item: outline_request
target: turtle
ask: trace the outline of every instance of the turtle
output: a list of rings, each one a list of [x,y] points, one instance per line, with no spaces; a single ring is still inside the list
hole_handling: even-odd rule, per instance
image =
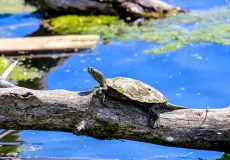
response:
[[[171,110],[182,109],[186,109],[186,107],[172,104],[168,102],[167,98],[159,91],[156,89],[138,80],[133,79],[131,78],[121,77],[109,78],[105,79],[104,75],[98,70],[92,67],[88,67],[88,71],[91,76],[95,80],[99,83],[99,87],[95,87],[99,93],[103,93],[103,102],[104,104],[105,95],[107,95],[114,98],[122,100],[128,100],[137,103],[141,106],[149,108],[149,112],[150,116],[149,120],[149,124],[152,128],[156,128],[160,127],[159,114],[156,109],[167,109]]]

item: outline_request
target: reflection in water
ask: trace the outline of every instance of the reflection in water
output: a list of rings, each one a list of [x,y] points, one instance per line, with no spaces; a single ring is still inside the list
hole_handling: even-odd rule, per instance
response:
[[[218,160],[229,160],[230,158],[230,154],[224,154],[222,157],[217,159]]]
[[[40,24],[40,20],[36,18],[35,18],[33,14],[13,14],[5,17],[0,18],[0,28],[1,26],[2,30],[0,30],[0,35],[1,39],[3,37],[9,38],[14,37],[21,37],[30,34],[34,31],[35,31],[39,28]],[[8,27],[11,26],[18,26],[18,25],[23,27]],[[29,25],[26,25],[27,24]]]
[[[30,68],[30,67],[37,68],[41,75],[41,77],[32,80],[20,81],[18,83],[19,86],[28,88],[37,89],[46,89],[47,87],[45,80],[47,73],[53,69],[63,64],[66,60],[70,58],[70,56],[62,56],[60,57],[52,57],[36,58],[20,60],[20,62],[22,62],[25,67]]]
[[[40,143],[28,143],[22,140],[20,140],[20,136],[21,130],[3,130],[0,134],[0,156],[20,156],[20,152],[26,152],[35,151],[41,149],[42,144]]]
[[[19,133],[22,131],[18,130],[19,131],[11,130],[3,130],[0,134],[0,154],[3,155],[7,155],[11,153],[17,153],[18,151],[18,149],[19,145],[20,145],[25,141],[19,140]]]

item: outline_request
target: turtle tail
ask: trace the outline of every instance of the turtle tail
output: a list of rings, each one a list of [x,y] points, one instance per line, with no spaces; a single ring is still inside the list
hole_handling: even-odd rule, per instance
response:
[[[166,104],[168,108],[175,109],[189,109],[186,107],[182,106],[173,104],[169,102],[166,103]]]

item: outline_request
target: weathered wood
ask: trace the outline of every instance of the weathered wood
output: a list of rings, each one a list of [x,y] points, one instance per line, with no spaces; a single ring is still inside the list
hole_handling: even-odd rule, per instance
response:
[[[165,145],[213,150],[223,151],[227,151],[230,144],[230,108],[218,109],[184,109],[168,112],[160,113],[161,128],[152,129],[148,124],[149,113],[136,104],[117,100],[107,97],[103,104],[100,99],[94,92],[73,92],[62,90],[44,91],[34,90],[18,87],[11,88],[2,88],[0,91],[0,128],[11,129],[29,129],[42,130],[65,131],[72,132],[78,135],[86,135],[101,139],[110,139],[117,138],[134,140],[151,143]]]
[[[72,35],[68,36],[55,36],[35,37],[18,38],[4,39],[0,39],[0,52],[4,53],[11,52],[16,52],[35,51],[50,51],[67,50],[84,49],[88,49],[95,48],[97,42],[100,38],[99,36],[95,35]]]
[[[26,129],[41,130],[64,131],[71,132],[77,135],[86,135],[100,139],[113,139],[113,138],[134,140],[156,144],[181,147],[221,151],[229,152],[230,142],[230,107],[221,109],[183,109],[171,111],[167,110],[159,110],[160,114],[160,127],[152,129],[149,125],[149,114],[147,109],[135,103],[111,98],[108,95],[103,103],[101,97],[95,91],[77,92],[73,92],[65,90],[53,90],[49,91],[33,90],[16,86],[10,86],[5,88],[1,84],[7,83],[4,79],[0,79],[0,127],[6,129],[17,129],[21,130]]]

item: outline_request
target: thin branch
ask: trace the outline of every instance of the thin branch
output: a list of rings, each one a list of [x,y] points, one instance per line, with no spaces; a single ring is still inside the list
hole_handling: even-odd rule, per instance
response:
[[[14,61],[16,62],[12,63],[2,75],[0,78],[4,80],[6,80],[6,79],[16,65],[17,65],[18,61]]]

